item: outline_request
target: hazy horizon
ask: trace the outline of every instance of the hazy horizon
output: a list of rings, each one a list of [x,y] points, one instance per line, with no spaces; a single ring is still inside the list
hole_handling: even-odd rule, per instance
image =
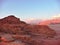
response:
[[[14,15],[22,19],[23,21],[24,19],[34,18],[34,19],[48,19],[50,18],[58,15],[59,16],[60,13],[60,4],[58,0],[13,0],[13,1],[12,0],[3,0],[3,2],[2,2],[0,7],[1,7],[1,10],[0,10],[1,14],[0,14],[0,19],[1,17],[5,17],[9,15]],[[2,6],[2,7],[1,6]]]

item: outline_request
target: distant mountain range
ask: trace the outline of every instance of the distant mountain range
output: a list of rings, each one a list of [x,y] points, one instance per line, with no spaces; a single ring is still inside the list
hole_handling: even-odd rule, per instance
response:
[[[51,19],[40,22],[39,25],[45,25],[56,24],[60,24],[60,18],[54,18],[56,19]]]
[[[40,19],[36,19],[30,20],[32,19],[25,20],[27,23],[32,24],[42,25],[46,25],[55,24],[60,24],[60,18],[55,18],[51,19],[45,20]]]

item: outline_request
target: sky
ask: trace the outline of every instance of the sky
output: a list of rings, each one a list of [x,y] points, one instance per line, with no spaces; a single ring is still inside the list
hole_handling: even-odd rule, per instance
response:
[[[0,0],[0,18],[3,17],[5,17],[9,15],[15,15],[17,17],[21,18],[22,20],[31,18],[40,19],[47,19],[53,16],[60,14],[60,4],[59,0],[4,0],[1,2]]]

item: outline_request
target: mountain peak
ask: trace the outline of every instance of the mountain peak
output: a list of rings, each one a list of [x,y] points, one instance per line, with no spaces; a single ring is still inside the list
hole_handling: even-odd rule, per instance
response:
[[[11,15],[9,16],[8,16],[2,19],[0,19],[0,23],[20,23],[20,19],[14,16],[15,15]]]
[[[10,15],[6,17],[3,19],[8,19],[6,18],[11,19],[9,18],[15,19],[19,19],[13,15]]]
[[[16,17],[14,15],[10,15],[7,17]]]

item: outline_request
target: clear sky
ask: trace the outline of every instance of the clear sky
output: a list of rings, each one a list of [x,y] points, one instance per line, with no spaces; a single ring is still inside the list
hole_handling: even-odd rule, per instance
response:
[[[23,19],[32,18],[38,18],[42,19],[49,18],[55,15],[60,14],[60,6],[59,1],[55,0],[4,0],[4,1],[0,7],[1,10],[0,11],[1,12],[0,17],[4,17],[9,15],[12,14],[18,17]],[[0,3],[1,3],[1,2],[0,1]]]

